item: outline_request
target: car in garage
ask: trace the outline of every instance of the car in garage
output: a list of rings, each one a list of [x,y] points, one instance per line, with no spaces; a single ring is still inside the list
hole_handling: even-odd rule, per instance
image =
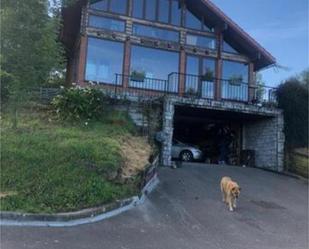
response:
[[[173,138],[172,149],[172,158],[187,162],[202,160],[203,158],[203,154],[202,152],[197,146],[184,143],[178,140],[174,139]]]

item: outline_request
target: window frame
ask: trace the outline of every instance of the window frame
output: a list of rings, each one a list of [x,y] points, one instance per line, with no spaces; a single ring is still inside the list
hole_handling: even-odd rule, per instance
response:
[[[122,19],[113,17],[100,15],[95,13],[89,13],[88,16],[87,23],[87,27],[90,28],[94,29],[107,31],[114,32],[125,33],[126,31],[126,21]],[[98,27],[90,26],[90,17],[93,16],[101,18],[113,20],[121,22],[123,22],[124,26],[124,30],[123,31],[119,31],[110,29],[102,28]]]
[[[149,49],[162,51],[164,52],[168,52],[172,53],[177,54],[178,58],[177,67],[177,72],[175,73],[179,73],[180,71],[181,58],[180,51],[176,50],[172,50],[164,48],[161,48],[149,46],[143,44],[137,43],[132,43],[131,50],[130,66],[129,70],[131,76],[132,66],[132,61],[133,47],[137,47]],[[145,90],[150,91],[160,92],[162,90],[150,89],[150,88]],[[165,80],[168,78],[159,78],[155,77],[152,79],[157,80]],[[180,87],[179,83],[177,89],[175,93],[178,93],[179,91],[179,85]],[[129,86],[132,88],[137,88],[139,87],[135,87]],[[175,72],[170,72],[173,73]]]
[[[147,25],[140,23],[134,22],[132,25],[132,35],[135,36],[140,37],[146,39],[153,39],[158,41],[167,42],[180,43],[180,32],[171,29],[163,28],[152,25]],[[148,36],[142,35],[138,35],[134,33],[134,25],[139,25],[144,26],[150,28],[159,29],[165,31],[173,32],[178,33],[178,40],[176,41],[161,39]]]
[[[216,57],[207,56],[199,55],[191,53],[186,53],[185,60],[185,71],[187,75],[187,61],[188,57],[194,57],[198,59],[198,75],[196,76],[201,76],[203,72],[203,60],[205,60],[209,59],[214,61],[215,68],[214,69],[214,79],[217,79],[217,74],[216,76],[217,70],[217,62],[218,58]]]
[[[240,55],[242,54],[233,47],[226,41],[223,39],[222,46],[222,52],[225,53],[236,55]],[[227,51],[224,49],[225,45],[223,44],[228,44],[226,45],[230,47],[236,52]]]
[[[218,49],[217,42],[217,37],[215,36],[210,35],[206,34],[206,35],[198,33],[191,32],[187,32],[185,39],[185,44],[186,46],[195,47],[202,49],[209,49],[213,51],[216,51]],[[204,47],[196,45],[189,44],[187,43],[187,39],[188,35],[199,37],[205,38],[209,38],[214,40],[214,48]]]
[[[214,32],[213,28],[210,28],[205,25],[205,16],[202,16],[202,19],[200,21],[200,28],[198,29],[190,27],[187,27],[187,12],[190,12],[192,16],[193,15],[194,15],[187,7],[187,5],[186,5],[183,7],[184,13],[183,17],[184,15],[183,27],[190,30],[195,31],[206,32],[210,33],[214,33]],[[205,26],[209,29],[205,29],[204,27]]]
[[[206,82],[212,82],[213,86],[212,92],[212,96],[202,96],[202,98],[206,98],[214,99],[216,90],[215,88],[217,77],[217,73],[218,63],[217,65],[218,58],[216,57],[206,56],[189,53],[186,53],[185,60],[185,76],[186,74],[185,81],[185,91],[187,91],[187,77],[194,76],[198,77],[197,78],[197,91],[202,91],[199,93],[203,94],[203,90],[201,89],[199,89],[199,87],[203,87],[202,84]],[[204,60],[205,61],[207,60],[212,60],[214,64],[214,74],[213,81],[206,81],[204,82],[201,78],[203,75]],[[198,70],[198,75],[188,73],[187,71],[188,69],[188,58],[191,57],[198,60],[198,65],[197,72]]]
[[[123,0],[127,2],[126,3],[125,13],[121,13],[112,11],[111,8],[111,1],[114,1],[112,0],[106,0],[107,2],[107,10],[102,10],[94,8],[91,7],[91,4],[89,4],[89,9],[97,11],[104,12],[106,13],[107,12],[111,13],[116,14],[122,15],[129,16],[129,2],[132,0]]]
[[[125,43],[121,41],[117,41],[110,39],[102,38],[91,35],[88,35],[86,41],[86,47],[84,65],[84,74],[83,72],[84,78],[84,82],[90,83],[92,80],[88,80],[86,79],[87,65],[89,50],[89,39],[96,39],[111,42],[118,43],[123,45],[123,52],[122,50],[123,56],[121,66],[122,70],[121,74],[124,74],[125,64],[125,52],[126,48],[125,47]],[[120,84],[108,82],[98,81],[99,86],[100,85],[104,84],[106,85],[119,86],[123,86],[123,82]],[[116,77],[115,78],[116,80]]]
[[[246,64],[248,68],[247,79],[249,80],[245,81],[242,81],[242,83],[245,83],[249,85],[250,79],[250,71],[249,62],[241,61],[239,61],[235,60],[224,58],[223,57],[222,62],[221,69],[222,67],[220,78],[222,80],[229,80],[224,78],[223,77],[224,65],[224,61],[232,62],[242,64]]]
[[[148,19],[146,17],[146,13],[147,9],[146,5],[148,0],[141,0],[142,4],[142,17],[136,17],[133,15],[134,9],[134,1],[132,0],[132,10],[130,14],[130,16],[137,19],[150,21],[154,21],[161,24],[165,24],[171,25],[177,27],[182,27],[182,12],[184,8],[184,5],[181,6],[180,12],[180,16],[179,25],[177,25],[173,24],[172,19],[172,2],[178,0],[165,0],[169,2],[168,3],[169,8],[168,11],[168,22],[162,22],[160,19],[160,12],[159,14],[160,8],[160,0],[153,0],[151,1],[155,1],[155,16],[154,20]]]

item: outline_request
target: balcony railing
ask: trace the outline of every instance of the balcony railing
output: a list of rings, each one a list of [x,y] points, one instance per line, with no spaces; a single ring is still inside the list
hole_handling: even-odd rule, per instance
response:
[[[220,84],[219,91],[219,96],[222,101],[234,101],[255,104],[276,103],[276,88],[264,86],[251,86],[247,83],[236,79],[227,80],[204,76],[188,74],[170,73],[167,80],[145,77],[141,74],[129,75],[116,74],[116,78],[114,83],[114,87],[117,88],[117,92],[126,92],[126,94],[137,96],[138,95],[156,96],[165,95],[179,95],[184,97],[208,99],[216,99],[217,84]]]
[[[145,77],[142,75],[126,75],[116,74],[116,85],[128,84],[127,85],[127,87],[133,89],[141,90],[154,91],[164,93],[177,93],[178,91],[178,82],[176,79],[170,78],[170,81],[163,79],[151,78]]]

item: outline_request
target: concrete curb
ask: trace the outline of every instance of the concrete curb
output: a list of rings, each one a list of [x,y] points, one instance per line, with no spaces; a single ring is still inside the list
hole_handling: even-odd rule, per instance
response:
[[[130,198],[118,201],[98,207],[94,208],[90,208],[74,212],[61,213],[53,214],[33,214],[13,212],[0,212],[0,226],[24,226],[57,227],[68,227],[97,222],[115,216],[133,208],[141,204],[145,201],[147,195],[153,191],[160,182],[156,174],[146,185],[141,192],[141,196],[134,196]]]

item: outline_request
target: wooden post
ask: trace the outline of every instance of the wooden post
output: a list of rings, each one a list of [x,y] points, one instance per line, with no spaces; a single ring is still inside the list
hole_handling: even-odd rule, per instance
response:
[[[77,73],[77,85],[81,86],[85,86],[86,85],[85,80],[85,73],[86,67],[85,69],[87,57],[87,37],[86,35],[82,35],[81,34],[80,39],[79,58],[77,68],[78,72]]]
[[[216,64],[216,79],[215,84],[216,82],[215,89],[215,100],[221,101],[221,87],[222,69],[222,61],[221,56],[223,41],[222,29],[221,28],[217,28],[215,32],[216,32],[217,42],[217,52],[218,54]]]
[[[256,83],[256,79],[254,69],[254,65],[251,61],[249,64],[249,74],[248,97],[248,102],[252,102],[252,99],[253,101],[255,97],[256,87],[255,89]]]
[[[185,78],[186,70],[186,54],[184,49],[183,48],[180,52],[180,57],[179,74],[179,87],[178,85],[179,92],[179,96],[183,96],[185,91]]]
[[[123,70],[123,79],[122,84],[123,88],[128,88],[129,86],[129,79],[130,71],[131,53],[131,44],[130,40],[126,40],[125,44],[124,53]]]

